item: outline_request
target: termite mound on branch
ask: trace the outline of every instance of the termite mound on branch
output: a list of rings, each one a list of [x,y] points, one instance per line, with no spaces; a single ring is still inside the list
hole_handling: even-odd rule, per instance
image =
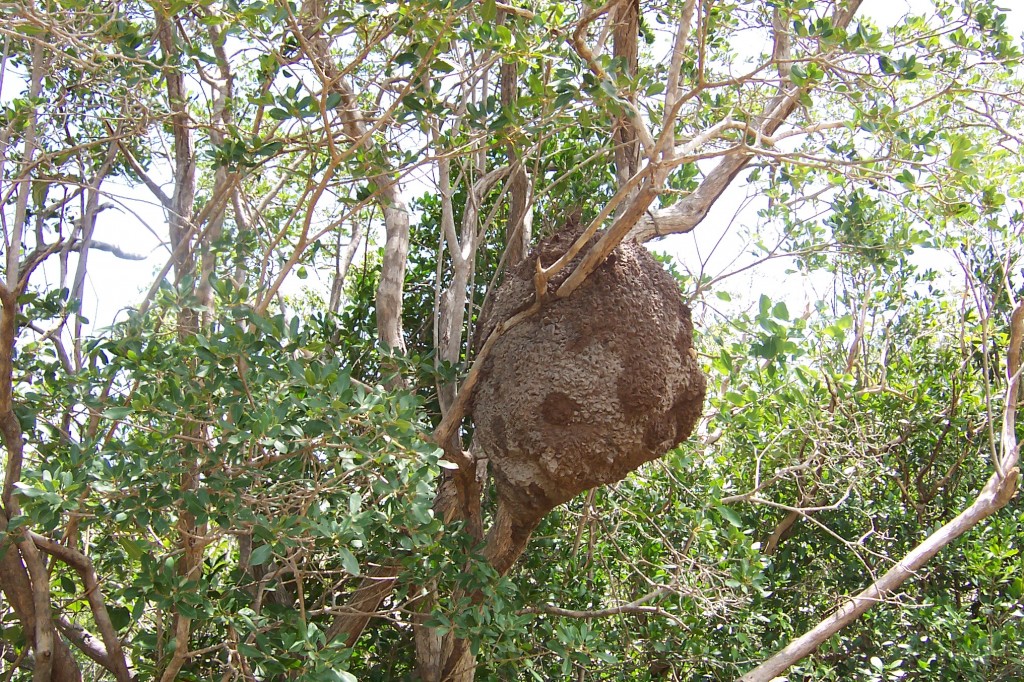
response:
[[[706,381],[695,360],[691,314],[674,279],[642,246],[631,242],[620,245],[576,291],[561,300],[553,295],[580,258],[550,279],[542,308],[498,338],[487,358],[472,400],[475,446],[491,461],[499,498],[518,521],[530,526],[556,506],[589,488],[618,481],[642,464],[660,457],[691,434],[702,411]],[[564,253],[580,233],[568,228],[542,241],[497,291],[491,304],[482,313],[478,348],[498,325],[534,302],[534,275],[538,256],[546,267]]]

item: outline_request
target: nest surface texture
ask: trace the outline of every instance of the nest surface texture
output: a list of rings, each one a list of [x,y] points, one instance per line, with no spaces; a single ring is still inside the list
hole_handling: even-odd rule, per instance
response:
[[[616,482],[646,462],[660,457],[691,434],[701,413],[707,383],[692,352],[692,320],[676,281],[641,245],[623,243],[569,298],[555,299],[553,293],[576,264],[572,264],[549,282],[549,295],[541,309],[498,338],[484,366],[472,403],[475,446],[492,462],[499,497],[523,518],[538,518],[580,492],[599,485]],[[580,232],[573,228],[556,234],[540,243],[497,291],[492,304],[482,315],[479,341],[482,345],[497,325],[530,305],[534,298],[533,274],[538,256],[546,267],[567,250]]]

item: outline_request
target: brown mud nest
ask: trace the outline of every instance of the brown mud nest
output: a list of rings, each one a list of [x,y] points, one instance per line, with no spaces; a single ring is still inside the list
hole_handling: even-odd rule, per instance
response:
[[[556,300],[554,293],[580,258],[547,283],[549,295],[541,309],[497,339],[485,363],[472,403],[476,447],[492,462],[499,498],[519,521],[536,522],[556,506],[589,488],[618,481],[642,464],[660,457],[691,434],[701,413],[706,385],[692,349],[693,321],[675,280],[641,245],[623,243],[570,297]],[[538,256],[548,267],[577,239],[579,229],[567,229],[541,242],[498,290],[481,317],[479,346],[485,341],[497,325],[529,306],[534,299],[533,275]]]

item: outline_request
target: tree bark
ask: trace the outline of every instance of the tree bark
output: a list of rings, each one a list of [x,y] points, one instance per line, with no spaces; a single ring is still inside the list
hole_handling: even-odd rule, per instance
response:
[[[638,65],[639,3],[635,0],[625,0],[618,4],[614,11],[613,48],[613,57],[619,61],[625,77],[632,80],[636,77]],[[625,113],[616,120],[613,130],[614,158],[618,187],[624,187],[640,168],[640,148],[634,124],[629,120],[629,113]],[[637,99],[631,87],[626,93],[629,102],[634,105]],[[624,211],[632,196],[628,196],[620,205],[619,212]]]
[[[506,152],[510,166],[509,189],[509,217],[506,229],[506,241],[504,261],[506,272],[512,269],[526,256],[532,236],[531,183],[515,142],[509,139],[506,143]],[[514,108],[518,99],[518,70],[516,62],[505,60],[500,67],[500,100],[504,108]]]
[[[410,216],[408,207],[401,196],[391,168],[385,167],[367,179],[377,187],[377,199],[383,211],[385,230],[385,242],[381,274],[376,295],[376,306],[378,341],[386,349],[401,353],[406,349],[402,324],[404,282],[410,244]],[[304,0],[301,12],[304,31],[309,34],[302,37],[311,52],[310,56],[325,75],[324,87],[341,96],[337,109],[349,138],[367,146],[373,145],[366,123],[369,119],[360,108],[354,90],[330,54],[330,43],[322,31],[326,10],[322,0]]]
[[[191,118],[188,111],[186,86],[182,72],[171,65],[163,70],[171,117],[171,132],[173,144],[173,190],[167,215],[175,285],[189,284],[189,293],[195,291],[196,260],[193,240],[198,237],[194,220],[197,168]],[[193,514],[182,508],[178,510],[177,526],[180,555],[176,562],[176,573],[186,580],[197,580],[202,568],[202,545],[199,539],[202,535]],[[163,662],[164,668],[160,678],[161,682],[169,682],[175,678],[187,659],[189,648],[192,619],[176,608],[171,610],[174,650],[170,658]],[[181,492],[196,489],[200,476],[197,458],[191,451],[200,435],[199,428],[189,419],[182,428],[189,438],[182,451],[183,471],[179,474],[178,485]],[[168,60],[179,53],[176,23],[160,7],[154,6],[157,34],[161,49]],[[200,320],[195,310],[183,306],[177,317],[178,338],[184,339],[198,332]]]

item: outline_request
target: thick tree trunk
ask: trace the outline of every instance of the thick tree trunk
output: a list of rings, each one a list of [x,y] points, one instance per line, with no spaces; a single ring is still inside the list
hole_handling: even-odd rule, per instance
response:
[[[417,633],[416,645],[418,669],[424,682],[473,682],[476,670],[476,660],[467,640],[459,638],[451,631],[444,637],[438,637],[435,631],[421,627]],[[484,555],[487,561],[500,575],[504,575],[511,569],[527,547],[532,533],[540,519],[523,519],[515,513],[512,505],[499,501],[495,518],[486,540]],[[474,604],[482,599],[482,595],[472,595]],[[457,595],[453,598],[457,600],[463,596]]]

